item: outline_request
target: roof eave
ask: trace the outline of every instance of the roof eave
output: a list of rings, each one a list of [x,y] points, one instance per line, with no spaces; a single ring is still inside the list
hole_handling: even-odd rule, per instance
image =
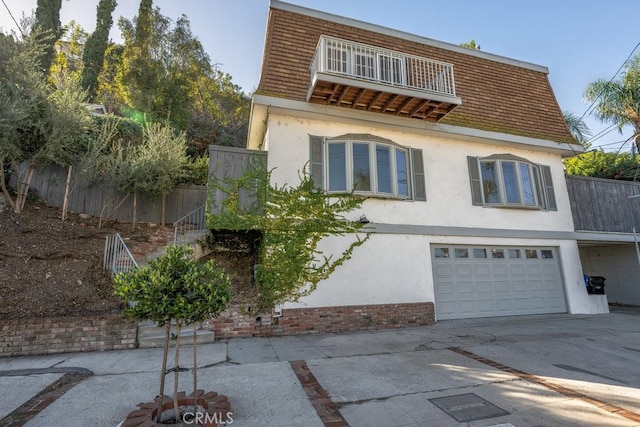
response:
[[[584,147],[578,144],[571,144],[545,139],[529,137],[460,126],[435,123],[356,110],[347,109],[331,106],[327,106],[260,94],[254,94],[252,104],[252,114],[250,123],[248,148],[256,149],[261,146],[266,131],[269,112],[279,112],[296,117],[315,119],[328,119],[338,122],[351,122],[355,120],[402,131],[408,130],[441,136],[448,135],[471,141],[539,150],[556,153],[564,157],[570,157],[584,152]]]

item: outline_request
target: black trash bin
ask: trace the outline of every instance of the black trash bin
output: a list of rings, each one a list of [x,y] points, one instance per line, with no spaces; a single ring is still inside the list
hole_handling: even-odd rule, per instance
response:
[[[599,276],[589,276],[587,290],[589,294],[605,294],[604,290],[606,278]]]

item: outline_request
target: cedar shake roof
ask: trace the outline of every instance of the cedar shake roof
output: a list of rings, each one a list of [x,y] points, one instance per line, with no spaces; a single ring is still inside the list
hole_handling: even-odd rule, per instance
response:
[[[372,25],[275,1],[270,8],[266,33],[262,71],[256,94],[306,102],[311,79],[310,67],[321,34],[454,64],[456,96],[462,99],[462,103],[442,119],[439,123],[571,144],[577,144],[565,124],[547,76],[546,68],[489,54],[470,51],[442,43]]]

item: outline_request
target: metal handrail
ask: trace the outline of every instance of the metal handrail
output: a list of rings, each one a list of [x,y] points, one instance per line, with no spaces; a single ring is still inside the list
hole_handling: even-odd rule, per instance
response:
[[[103,259],[103,269],[111,271],[112,275],[122,272],[127,272],[138,265],[130,251],[121,236],[117,233],[106,237],[104,254]]]
[[[205,218],[206,204],[200,207],[187,214],[173,223],[174,229],[174,245],[181,245],[193,240],[193,236],[198,234],[206,229],[206,222]]]
[[[453,64],[378,47],[322,35],[319,40],[318,45],[311,64],[311,73],[321,72],[341,75],[361,80],[365,80],[409,89],[435,93],[452,97],[456,96],[453,68]]]

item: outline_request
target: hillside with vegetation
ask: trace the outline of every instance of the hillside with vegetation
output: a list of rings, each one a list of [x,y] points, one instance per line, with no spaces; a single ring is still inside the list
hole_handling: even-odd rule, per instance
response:
[[[38,0],[34,14],[22,20],[18,31],[0,33],[0,244],[0,293],[10,299],[0,310],[0,318],[44,316],[71,316],[120,310],[120,301],[113,296],[111,277],[101,267],[105,235],[121,232],[137,257],[144,257],[149,250],[168,244],[174,229],[142,224],[133,229],[131,224],[108,223],[99,225],[98,219],[46,207],[29,188],[35,171],[52,164],[63,166],[67,172],[65,185],[67,198],[80,183],[92,183],[134,198],[140,194],[161,198],[177,184],[207,184],[208,145],[245,146],[250,99],[209,57],[198,39],[191,31],[188,17],[168,18],[149,0],[141,0],[137,16],[114,18],[115,0],[100,0],[96,10],[96,29],[91,35],[73,21],[62,25],[59,11],[68,4],[57,0]],[[109,41],[109,32],[114,24],[120,28],[122,44]]]

